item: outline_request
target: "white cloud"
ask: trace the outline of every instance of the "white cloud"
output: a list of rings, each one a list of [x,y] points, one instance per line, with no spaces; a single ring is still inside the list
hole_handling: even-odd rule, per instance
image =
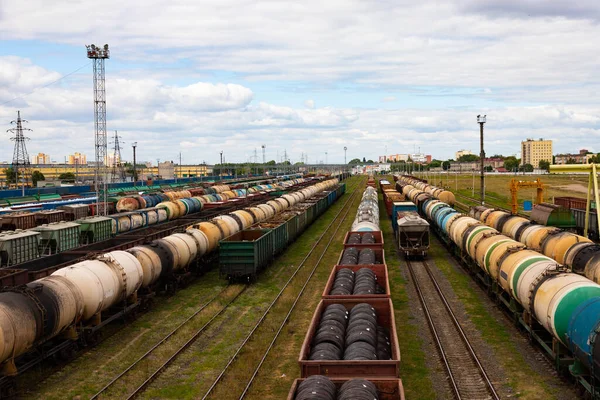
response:
[[[344,81],[370,85],[431,85],[473,87],[510,88],[527,86],[568,85],[597,82],[598,44],[595,38],[600,36],[600,27],[594,19],[600,7],[596,1],[579,2],[528,0],[458,0],[440,3],[434,0],[382,2],[335,0],[325,2],[309,0],[300,3],[236,0],[213,2],[150,0],[143,3],[106,0],[101,8],[92,2],[62,2],[55,0],[34,0],[26,2],[5,2],[0,34],[5,39],[34,39],[78,45],[99,40],[111,44],[113,58],[120,60],[152,60],[164,63],[172,60],[191,59],[196,71],[230,71],[254,80],[302,80],[314,82]]]
[[[26,1],[3,2],[0,36],[5,40],[38,40],[44,43],[79,46],[84,55],[83,43],[111,44],[113,65],[135,65],[135,69],[118,70],[107,77],[109,130],[117,129],[127,142],[138,141],[140,159],[171,159],[181,150],[185,160],[217,162],[220,149],[226,152],[229,160],[240,160],[265,142],[269,159],[284,151],[297,159],[304,151],[314,163],[328,151],[330,161],[343,159],[343,146],[348,146],[348,158],[374,158],[385,150],[403,153],[416,147],[439,158],[451,157],[457,148],[478,148],[477,113],[487,113],[486,152],[511,154],[518,151],[520,141],[527,137],[548,137],[556,141],[556,152],[576,151],[580,147],[592,148],[599,138],[600,115],[598,66],[600,62],[598,2],[565,2],[483,0],[374,2],[345,0],[291,2],[232,0],[213,2],[147,0],[145,4],[108,0],[99,7],[92,2]],[[35,93],[0,107],[0,123],[12,120],[20,108],[32,129],[29,152],[48,151],[56,158],[79,149],[93,155],[91,81],[87,70],[49,88],[42,88],[61,76],[14,55],[0,57],[0,103],[36,89]],[[284,98],[287,91],[310,89],[290,103],[307,99],[298,109],[263,97],[251,82],[275,88],[270,98]],[[384,110],[376,108],[379,102],[392,103],[397,91],[419,101],[417,105]],[[11,158],[12,147],[5,136],[0,147],[0,160]],[[225,76],[235,76],[239,84],[230,84]],[[337,104],[345,105],[318,108],[317,104]],[[187,70],[176,70],[180,60]]]
[[[348,157],[375,158],[387,147],[389,152],[397,153],[410,151],[417,148],[438,158],[449,158],[459,148],[477,148],[479,135],[475,117],[480,112],[488,115],[485,133],[486,151],[490,154],[498,153],[511,154],[518,152],[520,141],[528,137],[543,137],[555,140],[555,152],[570,152],[586,146],[593,151],[600,151],[594,144],[600,140],[600,105],[574,105],[506,106],[491,108],[439,108],[426,110],[414,108],[382,109],[324,107],[320,108],[296,108],[263,102],[253,103],[253,91],[240,85],[197,83],[181,87],[163,84],[160,80],[114,77],[108,83],[110,88],[107,105],[109,134],[116,129],[126,142],[124,152],[126,159],[131,141],[138,141],[138,154],[141,160],[174,159],[181,150],[185,162],[216,162],[219,151],[223,150],[230,161],[243,161],[263,144],[267,144],[267,158],[272,159],[286,151],[292,160],[300,158],[301,153],[307,153],[310,161],[323,160],[325,150],[331,162],[343,160],[343,147],[348,146]],[[28,147],[30,153],[47,152],[56,160],[61,160],[69,153],[80,150],[93,159],[93,116],[89,84],[76,80],[72,86],[44,88],[19,100],[18,107],[11,103],[0,107],[0,121],[11,121],[19,108],[33,130]],[[14,59],[8,65],[29,65],[21,72],[20,85],[14,85],[3,96],[17,96],[22,89],[33,87],[31,82],[45,82],[45,77],[55,75],[21,59]],[[12,147],[6,136],[0,149],[0,160],[9,160],[12,155]]]

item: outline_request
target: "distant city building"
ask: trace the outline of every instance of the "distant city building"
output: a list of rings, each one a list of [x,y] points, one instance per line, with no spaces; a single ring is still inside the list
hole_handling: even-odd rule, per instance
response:
[[[40,165],[41,164],[50,164],[51,162],[50,155],[43,153],[37,153],[39,154],[33,156],[32,159],[32,164]]]
[[[390,155],[379,156],[377,160],[381,163],[386,163],[388,159],[392,162],[408,161],[409,155],[410,154],[392,154]]]
[[[105,162],[106,166],[111,167],[116,163],[118,164],[122,161],[119,157],[119,155],[116,156],[112,153],[105,155]]]
[[[416,163],[422,163],[422,164],[431,162],[432,157],[431,155],[427,155],[420,153],[414,153],[416,154],[411,154],[410,157],[411,160]]]
[[[587,164],[589,159],[593,157],[593,154],[589,153],[588,149],[581,149],[578,154],[559,154],[554,157],[554,164],[561,165],[570,163],[581,164]]]
[[[76,152],[72,155],[69,155],[67,164],[73,165],[77,164],[80,165],[86,165],[87,163],[86,157],[85,155],[78,152]]]
[[[450,163],[450,171],[466,172],[474,170],[479,171],[481,167],[480,161],[468,162],[458,162],[454,161]],[[498,169],[503,168],[504,162],[505,161],[501,158],[484,158],[484,167],[491,167],[495,170],[500,170]]]
[[[530,164],[536,169],[539,165],[540,161],[544,160],[552,163],[552,157],[553,153],[552,148],[552,140],[542,140],[544,139],[534,140],[529,138],[521,143],[521,165]]]
[[[352,174],[361,174],[378,173],[387,172],[391,170],[391,165],[386,163],[382,163],[378,164],[357,165],[352,168]]]
[[[465,155],[473,155],[473,153],[469,150],[460,150],[456,152],[455,153],[455,160],[457,160],[461,157]]]
[[[173,179],[175,170],[174,167],[174,163],[170,161],[166,161],[158,164],[158,175],[163,179]]]

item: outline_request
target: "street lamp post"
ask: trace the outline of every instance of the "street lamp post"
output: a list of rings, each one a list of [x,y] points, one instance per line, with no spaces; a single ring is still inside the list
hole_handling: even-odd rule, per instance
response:
[[[220,151],[220,169],[219,174],[222,178],[223,159],[223,151]]]
[[[347,163],[347,159],[346,156],[347,148],[348,147],[344,146],[344,163],[346,167]]]
[[[133,142],[132,144],[133,152],[133,173],[134,187],[137,181],[136,159],[136,152],[137,142]]]
[[[484,139],[483,135],[484,129],[484,125],[486,122],[486,115],[477,115],[477,122],[480,126],[480,178],[481,182],[480,195],[480,200],[482,205],[484,205],[485,190],[484,165],[485,152],[484,151]]]

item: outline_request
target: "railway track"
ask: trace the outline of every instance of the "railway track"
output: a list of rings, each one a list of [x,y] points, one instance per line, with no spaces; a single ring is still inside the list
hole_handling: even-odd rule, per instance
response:
[[[350,209],[348,206],[356,196],[359,191],[356,185],[351,196],[346,201],[341,209],[315,243],[275,298],[270,304],[256,324],[238,348],[202,398],[204,400],[210,397],[226,375],[228,370],[263,323],[268,315],[274,308],[277,302],[289,287],[291,283],[298,274],[309,258],[326,238],[326,235],[334,225],[336,229],[330,234],[329,239],[301,288],[274,335],[267,348],[262,354],[262,356],[258,364],[254,369],[251,377],[247,380],[245,388],[239,398],[241,399],[245,397],[256,378],[261,368],[274,346],[282,331],[313,276],[330,246],[343,221],[345,221]],[[236,375],[236,380],[239,382],[240,377]]]
[[[407,261],[407,265],[433,336],[449,378],[449,383],[456,399],[490,399],[499,400],[500,398],[470,342],[437,282],[426,261]]]
[[[160,350],[179,339],[179,342],[183,341],[181,332],[186,328],[192,329],[193,333],[190,337],[187,337],[182,345],[178,345],[176,351],[170,354],[166,360],[161,362],[157,368],[150,374],[146,376],[144,381],[139,385],[130,393],[122,393],[125,391],[122,387],[122,392],[118,393],[119,397],[129,399],[135,398],[139,394],[155,379],[159,376],[161,372],[173,362],[178,355],[182,352],[205,332],[220,315],[224,313],[233,302],[247,289],[248,285],[231,285],[226,287],[220,292],[194,311],[187,319],[182,322],[151,348],[126,368],[95,394],[91,398],[91,400],[96,399],[103,395],[119,390],[118,385],[125,382],[126,378],[149,368],[148,364],[151,363],[153,358],[160,358]],[[193,323],[206,314],[202,312],[219,302],[223,303],[201,327],[197,329],[193,329]],[[233,290],[233,293],[225,293]]]

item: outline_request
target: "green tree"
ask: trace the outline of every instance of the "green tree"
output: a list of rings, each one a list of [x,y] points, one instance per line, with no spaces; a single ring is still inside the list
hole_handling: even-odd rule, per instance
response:
[[[276,161],[275,160],[271,160],[267,162],[266,165],[276,165]]]
[[[13,167],[7,167],[4,172],[6,177],[6,182],[7,184],[11,184],[16,183],[16,175],[15,171]]]
[[[31,177],[34,188],[36,185],[37,187],[37,182],[45,180],[45,176],[40,171],[36,170],[35,172],[34,170]]]
[[[539,163],[539,168],[548,172],[549,172],[550,164],[550,162],[546,160],[540,160]]]
[[[509,171],[513,171],[514,170],[519,169],[520,160],[513,156],[510,156],[505,158],[504,163],[504,168]]]
[[[493,168],[491,165],[487,165],[489,166],[485,166],[484,169],[487,172],[493,172],[494,169]]]
[[[70,181],[74,182],[75,180],[75,175],[71,172],[64,172],[66,173],[62,173],[57,177],[62,181]]]
[[[572,158],[568,158],[566,162],[566,164],[577,164],[577,161],[576,160]]]
[[[429,165],[430,168],[437,168],[441,167],[442,163],[442,161],[434,159],[434,161],[433,159]]]
[[[374,161],[370,159],[366,162],[368,163],[372,163],[370,164],[374,163]]]
[[[361,163],[361,160],[359,158],[355,158],[355,159],[350,160],[348,164],[357,164]]]
[[[529,172],[533,172],[534,168],[532,164],[527,163],[520,167],[520,171]]]
[[[365,157],[363,157],[362,162],[365,163],[367,162]]]
[[[450,166],[450,161],[443,161],[441,165],[443,170],[446,171],[450,169],[451,165]]]
[[[600,153],[596,154],[598,155],[593,156],[589,159],[589,163],[600,163]]]
[[[480,160],[478,159],[480,158],[476,155],[472,154],[465,154],[458,158],[457,162],[472,162]]]

